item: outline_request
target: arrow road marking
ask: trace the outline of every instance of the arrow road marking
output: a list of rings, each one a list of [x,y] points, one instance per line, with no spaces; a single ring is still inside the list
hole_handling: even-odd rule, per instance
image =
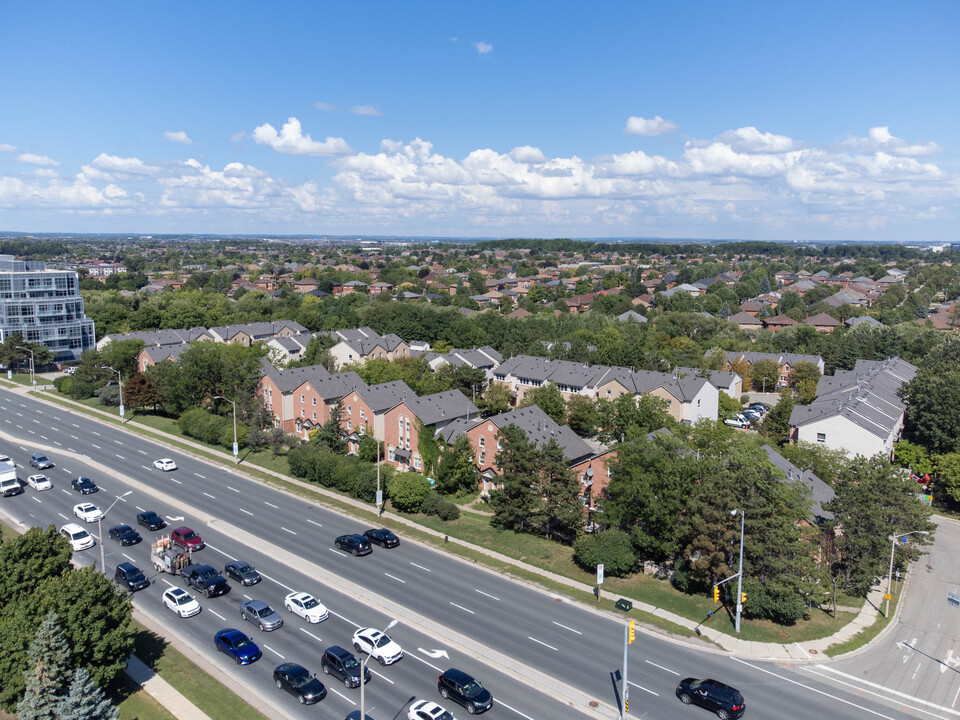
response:
[[[433,650],[429,650],[422,648],[418,647],[417,650],[430,658],[437,659],[441,657],[449,659],[447,651],[440,649]]]

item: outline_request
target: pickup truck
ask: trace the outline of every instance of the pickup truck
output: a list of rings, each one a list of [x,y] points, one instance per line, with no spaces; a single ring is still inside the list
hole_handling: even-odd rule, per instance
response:
[[[215,597],[228,592],[229,588],[227,581],[221,576],[217,570],[208,565],[190,565],[182,569],[181,573],[187,585],[193,587],[206,598]]]

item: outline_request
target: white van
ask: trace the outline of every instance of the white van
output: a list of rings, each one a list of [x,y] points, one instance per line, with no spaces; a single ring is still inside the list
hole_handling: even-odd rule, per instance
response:
[[[64,537],[69,541],[71,546],[74,551],[84,550],[93,547],[95,543],[94,538],[84,529],[80,526],[74,523],[68,523],[62,527],[60,533]]]
[[[12,477],[7,477],[0,479],[0,494],[4,497],[19,494],[23,492],[23,488],[16,476],[15,471]]]

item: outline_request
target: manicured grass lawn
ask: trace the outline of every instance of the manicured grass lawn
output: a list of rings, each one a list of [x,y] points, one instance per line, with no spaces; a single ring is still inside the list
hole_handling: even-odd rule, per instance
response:
[[[176,720],[174,716],[145,691],[140,688],[134,681],[124,674],[111,690],[111,698],[119,710],[119,720]]]

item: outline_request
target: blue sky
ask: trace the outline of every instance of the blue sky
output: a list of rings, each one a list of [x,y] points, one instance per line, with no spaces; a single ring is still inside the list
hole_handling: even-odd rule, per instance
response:
[[[513,2],[494,3],[394,2],[14,3],[3,8],[0,37],[0,229],[26,231],[359,234],[552,237],[666,237],[955,241],[960,199],[960,132],[957,85],[960,68],[960,2],[919,3]]]

